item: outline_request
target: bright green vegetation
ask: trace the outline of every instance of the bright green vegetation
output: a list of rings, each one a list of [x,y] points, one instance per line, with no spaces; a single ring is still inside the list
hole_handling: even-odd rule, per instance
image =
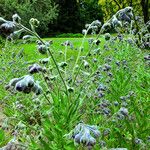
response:
[[[30,149],[39,150],[56,150],[75,150],[77,149],[82,150],[87,149],[81,145],[75,148],[73,140],[69,140],[63,136],[70,132],[80,121],[90,125],[97,125],[102,135],[97,139],[97,143],[93,149],[96,150],[103,149],[102,142],[106,142],[106,149],[120,147],[134,150],[149,149],[150,145],[148,140],[150,131],[150,109],[149,111],[150,103],[149,91],[150,83],[150,73],[148,61],[144,60],[144,56],[148,54],[148,51],[143,51],[136,47],[131,45],[124,40],[122,42],[118,40],[113,43],[106,41],[101,37],[101,44],[98,46],[94,46],[86,60],[89,64],[89,68],[82,67],[76,79],[75,84],[71,85],[68,79],[71,75],[82,39],[78,38],[60,38],[44,39],[47,40],[53,40],[53,44],[50,48],[58,64],[64,61],[65,46],[61,46],[60,44],[68,40],[72,42],[74,46],[74,50],[67,47],[67,61],[68,65],[66,69],[60,68],[62,74],[66,83],[74,88],[74,92],[70,93],[68,98],[64,91],[64,87],[59,77],[55,66],[52,61],[46,66],[50,71],[49,77],[58,76],[55,80],[50,80],[50,89],[47,93],[47,86],[41,74],[33,75],[35,79],[39,79],[47,98],[42,93],[36,100],[32,94],[24,94],[17,92],[9,92],[4,89],[4,86],[13,78],[22,76],[28,74],[28,66],[34,62],[37,63],[39,59],[47,57],[46,55],[41,55],[36,48],[36,44],[20,44],[20,43],[13,45],[7,42],[5,50],[1,52],[2,56],[0,58],[1,65],[0,72],[0,78],[1,82],[0,87],[0,102],[3,109],[3,112],[9,119],[2,124],[3,130],[0,130],[0,136],[2,140],[0,142],[0,147],[4,146],[13,136],[10,133],[15,129],[18,133],[17,139]],[[86,38],[81,56],[85,56],[90,48]],[[128,109],[127,114],[120,116],[117,115],[121,107]],[[101,84],[105,86],[107,90],[97,91],[97,89]],[[106,64],[112,68],[108,71],[103,70]],[[23,56],[18,56],[18,54],[23,47]],[[18,104],[24,105],[22,109],[18,109]],[[82,61],[83,58],[79,60],[79,65]],[[19,126],[21,124],[25,125],[25,127]],[[112,77],[107,74],[111,73]],[[101,50],[97,51],[98,47]],[[105,94],[102,96],[99,94]]]

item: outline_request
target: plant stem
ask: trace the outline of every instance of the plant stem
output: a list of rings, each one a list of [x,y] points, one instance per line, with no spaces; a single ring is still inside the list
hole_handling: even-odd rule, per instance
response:
[[[48,51],[55,65],[61,79],[64,85],[66,92],[66,93],[68,97],[68,92],[66,84],[63,78],[58,66],[52,53],[50,49],[48,47]],[[22,28],[26,31],[35,36],[41,41],[41,43],[45,45],[45,43],[40,37],[37,33],[32,31],[21,24],[18,24],[16,25]]]

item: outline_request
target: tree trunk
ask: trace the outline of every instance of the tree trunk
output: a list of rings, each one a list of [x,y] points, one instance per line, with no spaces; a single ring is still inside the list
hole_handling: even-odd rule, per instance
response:
[[[144,20],[145,23],[149,21],[149,13],[148,15],[149,11],[148,8],[149,10],[149,5],[148,0],[141,0],[142,12],[143,12]]]

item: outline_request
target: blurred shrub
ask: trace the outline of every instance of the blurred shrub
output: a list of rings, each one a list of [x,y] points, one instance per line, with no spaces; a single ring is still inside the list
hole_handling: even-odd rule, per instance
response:
[[[64,33],[62,34],[56,35],[56,37],[60,38],[67,37],[74,38],[83,37],[83,34],[79,33],[74,34],[72,33]]]
[[[29,23],[27,22],[31,19],[29,18],[36,18],[40,21],[40,25],[38,29],[37,29],[39,34],[43,36],[44,35],[48,32],[48,24],[53,22],[57,17],[58,13],[57,4],[56,6],[53,0],[34,0],[30,1],[24,0],[0,0],[0,16],[9,19],[7,20],[11,20],[11,16],[15,13],[18,13],[21,18],[22,18],[22,22],[25,26],[29,27]]]

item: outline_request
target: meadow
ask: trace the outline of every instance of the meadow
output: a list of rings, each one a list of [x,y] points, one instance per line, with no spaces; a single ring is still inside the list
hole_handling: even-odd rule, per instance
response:
[[[107,33],[103,34],[100,33],[87,37],[89,29],[95,30],[95,26],[100,26],[100,22],[95,20],[83,32],[84,38],[49,38],[43,39],[34,31],[34,25],[38,22],[32,18],[31,22],[31,30],[16,21],[14,24],[37,38],[34,42],[25,42],[25,40],[9,41],[8,38],[1,44],[0,55],[0,128],[0,150],[28,150],[100,150],[148,150],[150,147],[150,94],[150,67],[149,50],[140,48],[138,44],[136,44],[134,35],[128,34],[111,34]],[[102,25],[101,30],[105,27]]]

